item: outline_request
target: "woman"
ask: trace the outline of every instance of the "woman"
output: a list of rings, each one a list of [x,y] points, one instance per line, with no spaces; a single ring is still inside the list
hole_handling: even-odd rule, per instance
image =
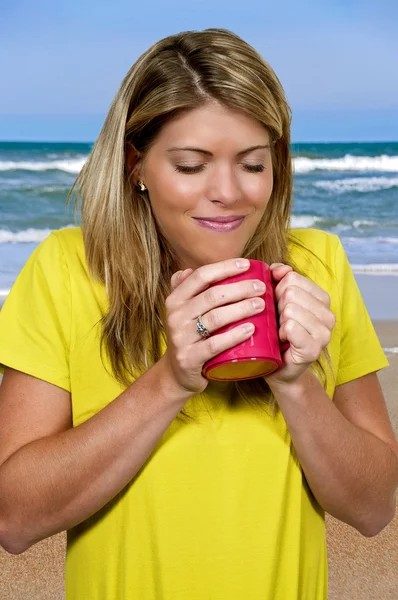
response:
[[[68,598],[119,599],[319,599],[328,596],[324,510],[353,526],[366,536],[376,535],[393,517],[398,473],[397,449],[376,372],[387,365],[338,238],[313,229],[288,232],[292,183],[288,108],[281,85],[272,70],[250,46],[228,31],[214,29],[171,36],[155,44],[134,65],[123,82],[91,154],[75,186],[82,203],[82,227],[53,232],[33,253],[12,289],[0,318],[0,361],[6,366],[1,392],[0,542],[9,552],[20,553],[39,540],[68,529],[66,584]],[[247,281],[207,289],[216,282],[247,269],[247,257],[271,263],[280,318],[280,339],[290,343],[281,369],[266,378],[238,383],[208,382],[201,374],[204,361],[253,335],[239,326],[219,335],[217,329],[263,310],[262,289]],[[203,221],[228,217],[239,219],[239,227],[220,231]]]

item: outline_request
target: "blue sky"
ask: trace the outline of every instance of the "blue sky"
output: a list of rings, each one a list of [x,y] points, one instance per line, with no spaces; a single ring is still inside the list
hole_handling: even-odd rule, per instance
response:
[[[273,67],[284,85],[293,113],[292,133],[294,141],[398,140],[398,3],[394,0],[346,0],[322,1],[288,0],[279,2],[264,0],[231,1],[221,0],[146,0],[141,3],[131,1],[57,0],[14,0],[0,5],[0,53],[2,57],[0,107],[0,140],[93,141],[98,133],[111,101],[128,69],[143,51],[160,38],[182,30],[221,27],[233,30],[254,46]]]

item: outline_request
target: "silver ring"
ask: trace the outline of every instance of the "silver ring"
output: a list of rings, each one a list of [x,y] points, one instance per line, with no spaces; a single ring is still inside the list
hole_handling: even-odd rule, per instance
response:
[[[204,338],[208,338],[210,335],[209,331],[208,330],[205,326],[202,321],[201,316],[198,316],[196,322],[196,326],[197,332],[200,336]]]

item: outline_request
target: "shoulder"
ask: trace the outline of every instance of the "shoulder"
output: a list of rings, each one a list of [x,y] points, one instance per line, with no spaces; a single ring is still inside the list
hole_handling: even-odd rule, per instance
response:
[[[77,273],[80,271],[87,273],[86,257],[85,253],[83,235],[80,227],[69,227],[57,230],[53,230],[45,240],[39,244],[36,250],[36,255],[38,260],[47,264],[62,264],[67,271]]]
[[[70,227],[65,229],[54,230],[40,243],[32,254],[25,266],[23,271],[42,273],[44,278],[52,286],[62,283],[69,288],[74,282],[79,286],[86,279],[90,280],[87,264],[82,232],[80,227]]]
[[[291,253],[294,253],[297,245],[318,254],[320,258],[324,254],[329,254],[329,252],[335,253],[340,243],[338,236],[324,231],[312,228],[294,228],[289,230],[288,235]]]
[[[95,306],[101,306],[104,312],[108,305],[105,287],[103,283],[93,277],[89,269],[85,250],[84,237],[81,227],[71,227],[53,231],[48,238],[52,238],[58,246],[64,262],[66,269],[72,296],[76,304],[82,307],[93,302]],[[91,307],[88,312],[92,311]]]
[[[328,233],[324,231],[310,228],[298,228],[289,230],[288,234],[289,250],[289,257],[294,267],[301,271],[310,275],[315,272],[322,273],[331,275],[335,269],[337,251],[342,248],[340,240],[336,235]]]
[[[52,231],[46,241],[49,246],[52,244],[58,244],[66,256],[71,257],[75,255],[79,255],[84,254],[84,243],[81,227],[70,227]]]

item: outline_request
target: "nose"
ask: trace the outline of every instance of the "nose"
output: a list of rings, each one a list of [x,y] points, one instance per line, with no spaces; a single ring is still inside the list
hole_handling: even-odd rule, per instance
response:
[[[242,196],[242,192],[237,174],[234,171],[234,167],[224,163],[225,164],[215,165],[210,175],[208,182],[208,199],[213,202],[220,202],[226,205],[232,205],[239,201]]]

